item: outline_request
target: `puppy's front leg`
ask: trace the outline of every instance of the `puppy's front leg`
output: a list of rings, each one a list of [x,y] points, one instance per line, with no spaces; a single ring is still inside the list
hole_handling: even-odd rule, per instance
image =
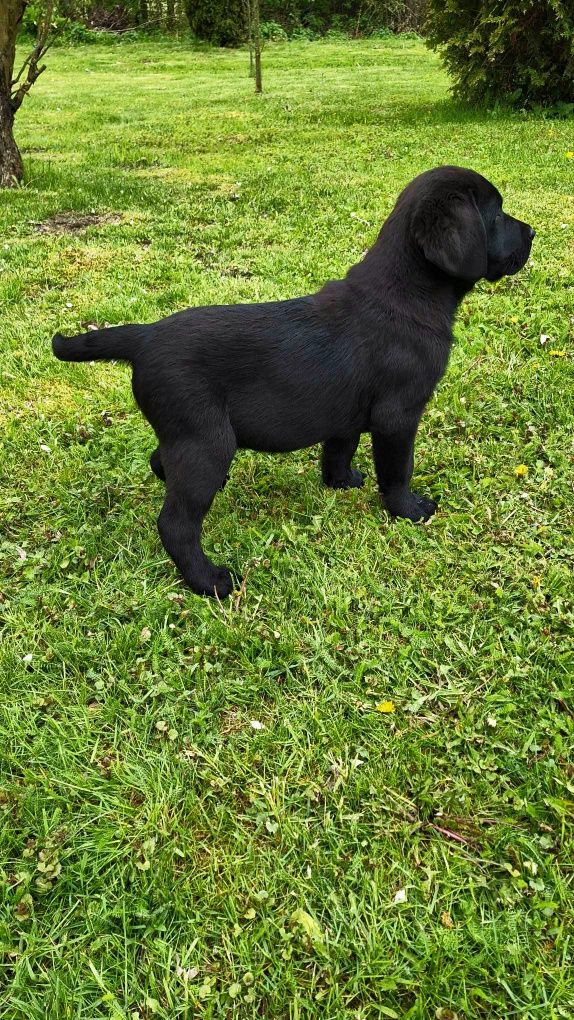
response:
[[[414,444],[418,423],[418,418],[398,432],[393,433],[372,430],[372,439],[373,455],[379,488],[387,510],[394,516],[403,517],[414,521],[427,520],[436,512],[437,504],[429,498],[416,494],[410,490],[410,483],[413,471],[414,451]]]

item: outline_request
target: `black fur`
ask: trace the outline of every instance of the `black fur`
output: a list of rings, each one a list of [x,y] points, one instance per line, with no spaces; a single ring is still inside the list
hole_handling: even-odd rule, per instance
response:
[[[390,513],[416,521],[429,519],[437,507],[433,501],[410,490],[415,435],[423,411],[445,369],[451,347],[453,318],[460,300],[480,278],[495,280],[519,270],[529,257],[534,230],[502,212],[499,192],[480,175],[468,169],[441,167],[420,175],[403,191],[371,250],[341,280],[328,282],[316,295],[261,304],[191,308],[149,325],[131,325],[90,332],[70,339],[55,335],[52,350],[62,360],[125,359],[133,363],[133,389],[136,401],[156,432],[160,446],[151,457],[151,468],[166,484],[166,497],[158,522],[161,539],[190,587],[199,594],[227,596],[234,586],[228,569],[212,565],[201,549],[201,525],[216,493],[223,486],[237,448],[274,452],[291,451],[322,442],[322,476],[326,485],[343,488],[362,485],[362,476],[350,465],[362,432],[371,432],[376,475],[383,500]]]

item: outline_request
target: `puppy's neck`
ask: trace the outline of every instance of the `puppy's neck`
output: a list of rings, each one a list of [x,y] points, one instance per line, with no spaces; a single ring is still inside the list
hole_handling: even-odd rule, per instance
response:
[[[395,215],[391,215],[384,225],[375,243],[360,262],[351,267],[346,276],[347,283],[370,307],[391,310],[402,317],[428,321],[432,318],[451,329],[458,306],[463,298],[473,287],[472,283],[453,278],[429,263],[406,231],[396,229]]]

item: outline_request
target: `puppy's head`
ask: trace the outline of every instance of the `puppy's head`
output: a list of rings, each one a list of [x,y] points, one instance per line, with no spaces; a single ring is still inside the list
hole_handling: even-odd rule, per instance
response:
[[[517,272],[524,266],[529,256],[535,231],[527,224],[503,212],[501,195],[493,185],[478,173],[468,169],[446,166],[427,171],[415,179],[402,194],[411,209],[411,231],[415,244],[427,261],[448,275],[471,285],[482,278],[494,281]]]

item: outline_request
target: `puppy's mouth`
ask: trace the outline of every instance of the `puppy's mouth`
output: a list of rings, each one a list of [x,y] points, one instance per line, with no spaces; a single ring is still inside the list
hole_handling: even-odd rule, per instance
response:
[[[532,246],[532,242],[530,241],[514,252],[510,256],[504,263],[492,266],[487,273],[486,278],[489,282],[495,282],[506,276],[512,276],[519,272],[525,265],[530,255]]]

